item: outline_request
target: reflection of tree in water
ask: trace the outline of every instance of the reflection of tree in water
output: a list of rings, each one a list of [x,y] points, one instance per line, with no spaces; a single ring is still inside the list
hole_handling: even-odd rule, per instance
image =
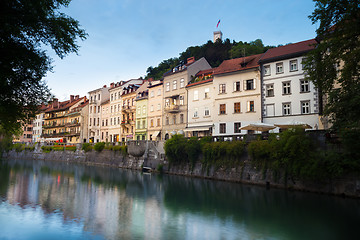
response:
[[[10,171],[10,167],[6,162],[2,162],[0,158],[0,199],[6,199],[7,191],[8,191],[9,181]]]
[[[183,215],[185,212],[203,216],[207,218],[219,218],[224,221],[231,219],[237,224],[245,223],[249,232],[271,232],[283,237],[290,236],[296,239],[324,239],[324,236],[330,235],[329,239],[337,239],[344,237],[344,232],[351,234],[350,230],[360,223],[359,215],[354,214],[351,209],[360,209],[359,202],[352,199],[341,199],[341,204],[334,204],[334,198],[328,196],[308,193],[296,192],[274,189],[267,190],[262,187],[207,180],[168,176],[165,181],[167,182],[164,194],[164,206],[176,215]],[[312,227],[313,231],[303,231],[302,226]],[[339,217],[347,220],[342,223],[337,222]],[[309,232],[313,232],[311,236],[308,236]],[[324,229],[324,231],[319,231],[319,229]],[[353,204],[354,208],[349,207]]]

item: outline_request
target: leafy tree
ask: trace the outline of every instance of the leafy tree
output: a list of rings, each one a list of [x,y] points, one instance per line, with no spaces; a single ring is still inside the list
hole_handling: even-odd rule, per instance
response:
[[[360,0],[317,0],[314,12],[309,17],[313,23],[321,22],[317,32],[319,43],[314,51],[310,52],[305,63],[305,68],[308,74],[307,79],[313,81],[323,95],[327,97],[324,114],[330,116],[334,129],[351,128],[360,128],[360,83],[359,79],[360,73]]]
[[[305,68],[308,73],[307,79],[313,81],[325,99],[324,115],[328,116],[333,125],[333,129],[340,134],[343,140],[344,150],[348,157],[355,159],[360,159],[360,153],[356,150],[360,148],[360,83],[359,79],[360,71],[360,0],[317,0],[314,12],[309,17],[313,23],[321,22],[317,31],[319,43],[314,51],[310,52],[305,63]]]
[[[50,46],[61,59],[68,54],[73,52],[77,53],[79,47],[76,42],[79,37],[82,41],[86,38],[86,34],[84,30],[80,28],[79,22],[61,12],[60,9],[68,6],[71,0],[34,0],[30,1],[26,0],[2,0],[0,3],[0,126],[5,132],[13,134],[21,127],[21,121],[24,121],[34,114],[40,104],[49,100],[51,96],[50,92],[46,84],[42,79],[51,68],[51,60],[44,49],[44,45]]]

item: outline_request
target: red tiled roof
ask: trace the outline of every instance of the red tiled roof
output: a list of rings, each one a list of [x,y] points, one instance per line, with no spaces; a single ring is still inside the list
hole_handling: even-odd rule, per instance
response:
[[[52,104],[48,104],[51,106],[49,108],[44,111],[46,112],[50,112],[63,110],[67,109],[78,102],[82,100],[83,100],[84,97],[80,97],[82,98],[79,98],[71,102],[70,101],[70,100],[65,101],[61,102],[60,101],[58,106],[53,106]]]
[[[295,55],[300,56],[309,51],[315,48],[315,44],[317,43],[315,39],[312,39],[308,40],[296,43],[269,49],[263,55],[260,59],[259,61],[262,62],[274,61],[287,58],[290,57],[297,56]]]
[[[208,79],[192,83],[189,84],[185,87],[191,87],[197,85],[203,84],[208,82],[212,82],[213,80],[213,78],[209,79]]]
[[[234,59],[226,60],[221,63],[219,67],[217,67],[214,71],[214,75],[239,71],[254,68],[259,66],[258,61],[262,55],[263,54],[259,54],[255,55],[239,58]]]

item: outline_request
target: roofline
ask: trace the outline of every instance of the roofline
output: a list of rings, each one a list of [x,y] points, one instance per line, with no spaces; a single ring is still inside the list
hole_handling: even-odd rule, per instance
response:
[[[270,58],[264,59],[260,59],[258,62],[261,64],[272,62],[283,60],[291,58],[298,57],[304,55],[314,49],[309,49],[311,50],[306,50],[298,52],[287,54]]]
[[[204,84],[213,82],[213,78],[209,79],[208,79],[193,83],[188,84],[185,88],[190,88],[196,86],[202,85]]]
[[[214,76],[219,75],[232,73],[237,72],[248,70],[259,68],[261,66],[258,64],[255,66],[244,68],[237,70],[226,71],[221,73],[215,73],[213,74]]]

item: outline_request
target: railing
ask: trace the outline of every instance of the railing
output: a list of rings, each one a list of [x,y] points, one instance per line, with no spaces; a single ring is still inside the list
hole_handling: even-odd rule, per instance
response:
[[[170,112],[178,112],[179,110],[179,105],[171,105],[169,106],[165,106],[165,111]]]

